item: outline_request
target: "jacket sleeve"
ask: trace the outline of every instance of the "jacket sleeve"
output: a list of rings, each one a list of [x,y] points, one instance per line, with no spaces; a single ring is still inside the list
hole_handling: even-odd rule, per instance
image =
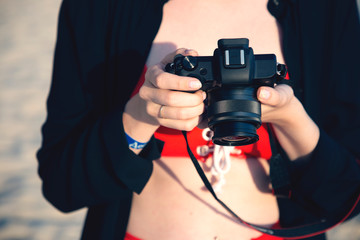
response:
[[[291,170],[293,189],[313,203],[322,215],[345,215],[354,204],[360,193],[360,170],[359,166],[360,152],[360,100],[358,92],[360,86],[359,61],[358,57],[360,53],[360,29],[359,18],[355,0],[347,0],[345,1],[328,1],[317,5],[326,9],[324,19],[329,16],[327,24],[328,29],[320,30],[316,28],[313,34],[307,32],[308,43],[304,44],[304,58],[309,65],[305,74],[312,75],[316,74],[314,68],[320,68],[319,74],[311,82],[305,83],[312,93],[307,96],[312,101],[305,101],[305,108],[311,112],[320,128],[320,139],[313,153],[306,159],[296,161],[292,163]],[[314,39],[318,31],[323,31],[322,34],[325,38]],[[310,60],[318,58],[318,52],[322,52],[322,59],[317,62]],[[321,22],[312,19],[313,25],[317,26]],[[304,18],[310,18],[308,13]],[[322,44],[326,49],[320,49]],[[316,43],[321,40],[321,44]],[[322,16],[319,10],[318,14]]]
[[[52,82],[47,104],[48,115],[42,129],[43,143],[37,154],[39,166],[38,171],[43,183],[43,194],[53,205],[62,211],[71,211],[86,206],[110,202],[122,197],[122,194],[132,191],[140,193],[151,175],[152,169],[152,160],[158,158],[161,151],[161,144],[153,138],[139,155],[134,154],[128,147],[122,124],[122,111],[124,103],[114,105],[107,104],[109,97],[104,91],[109,75],[105,70],[109,60],[107,51],[108,25],[112,7],[110,1],[64,0],[60,9],[57,40],[55,52]],[[125,94],[120,92],[115,94]]]

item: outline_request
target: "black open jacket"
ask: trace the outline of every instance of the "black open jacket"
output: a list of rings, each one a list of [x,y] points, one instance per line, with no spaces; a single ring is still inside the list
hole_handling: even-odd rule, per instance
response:
[[[163,0],[64,0],[60,12],[52,82],[47,104],[48,115],[42,130],[43,142],[37,156],[39,164],[39,174],[43,182],[43,194],[55,207],[64,212],[68,212],[85,207],[89,209],[83,233],[84,239],[122,239],[125,234],[133,192],[140,193],[150,177],[152,170],[152,161],[160,156],[162,143],[153,138],[139,156],[129,150],[122,126],[122,111],[141,74],[153,40],[161,23]],[[309,114],[322,130],[318,146],[307,160],[289,163],[291,186],[298,199],[278,199],[281,226],[294,226],[334,214],[343,214],[352,206],[360,184],[360,171],[356,159],[360,159],[360,60],[360,27],[355,0],[269,0],[268,9],[279,22],[283,32],[283,51],[295,92]],[[302,205],[312,206],[316,211],[303,210]]]

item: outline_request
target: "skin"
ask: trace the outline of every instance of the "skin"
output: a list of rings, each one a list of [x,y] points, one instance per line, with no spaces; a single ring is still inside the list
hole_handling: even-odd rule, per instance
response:
[[[227,0],[225,5],[224,1],[212,0],[170,0],[164,7],[164,15],[162,23],[155,39],[147,62],[148,70],[145,77],[145,82],[138,94],[128,101],[123,116],[124,129],[131,137],[141,142],[147,142],[160,125],[174,129],[191,131],[195,126],[203,126],[202,115],[204,108],[203,102],[205,95],[198,80],[194,78],[178,76],[164,72],[165,65],[173,61],[176,54],[209,56],[216,47],[216,41],[220,38],[247,37],[256,54],[267,53],[275,53],[279,62],[284,63],[281,50],[279,32],[276,22],[266,9],[267,0]],[[184,157],[164,157],[154,162],[154,172],[140,195],[134,194],[127,231],[138,237],[148,240],[155,239],[213,239],[217,237],[221,239],[240,239],[251,239],[259,236],[260,234],[235,222],[214,200],[208,191],[203,191],[203,185],[188,158]],[[279,220],[277,203],[269,187],[269,168],[267,160],[258,158],[240,159],[234,156],[230,172],[226,176],[227,181],[220,198],[245,220],[266,226],[271,226]],[[257,96],[262,105],[262,121],[272,123],[278,140],[290,158],[295,161],[300,157],[305,156],[313,151],[319,139],[319,129],[308,115],[290,87],[286,85],[278,85],[274,88],[262,87],[258,89]],[[201,165],[209,180],[212,176],[210,170],[211,161]],[[140,151],[132,149],[136,154]]]

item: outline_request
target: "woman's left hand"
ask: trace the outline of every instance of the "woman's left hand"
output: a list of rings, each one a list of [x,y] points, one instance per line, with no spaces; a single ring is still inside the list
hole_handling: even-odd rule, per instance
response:
[[[283,84],[279,84],[273,88],[264,86],[259,88],[257,92],[257,96],[258,100],[262,103],[262,113],[261,111],[262,117],[262,121],[272,123],[277,125],[280,124],[280,125],[288,121],[291,117],[290,113],[291,108],[295,107],[294,104],[296,100],[293,90],[289,85]]]
[[[320,133],[319,129],[315,122],[308,115],[300,101],[295,96],[293,90],[290,86],[283,84],[279,84],[273,88],[264,86],[259,88],[257,92],[257,97],[262,105],[262,121],[265,122],[272,123],[276,135],[280,144],[288,155],[290,159],[294,160],[307,155],[311,153],[316,146],[319,139]]]

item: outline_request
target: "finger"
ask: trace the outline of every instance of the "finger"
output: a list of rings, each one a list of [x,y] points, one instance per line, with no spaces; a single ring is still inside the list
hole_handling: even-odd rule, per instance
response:
[[[142,99],[153,102],[157,104],[162,105],[176,107],[193,107],[198,105],[202,103],[206,96],[205,92],[200,90],[194,93],[183,92],[179,91],[173,91],[164,89],[160,89],[152,88],[147,86],[143,86],[140,90],[139,94]]]
[[[201,117],[199,116],[198,116],[191,119],[186,120],[182,120],[164,119],[159,119],[159,124],[166,127],[178,130],[189,131],[193,130],[201,121]]]
[[[175,51],[171,53],[166,56],[165,57],[161,62],[161,63],[163,67],[167,64],[173,62],[174,59],[176,55],[180,54],[186,56],[190,56],[188,55],[194,56],[198,56],[198,52],[192,49],[182,48],[180,48]]]
[[[280,84],[275,87],[276,88],[266,87],[260,87],[257,92],[257,96],[258,100],[262,103],[270,106],[277,107],[282,106],[289,102],[290,100],[293,96],[293,89],[289,86],[284,84]]]
[[[192,91],[200,89],[202,85],[200,81],[196,78],[176,76],[176,75],[164,72],[164,67],[162,63],[160,63],[155,65],[148,69],[145,75],[146,80],[144,84],[150,84],[157,88],[177,90],[184,91]],[[174,54],[180,53],[184,55],[199,55],[195,50],[187,49],[178,49],[177,51],[167,55],[173,58]],[[167,57],[164,58],[163,63],[168,61]]]
[[[161,118],[167,119],[182,120],[186,120],[194,118],[200,116],[204,111],[204,104],[202,103],[197,106],[193,107],[188,107],[184,108],[165,106],[164,105],[160,106],[159,110],[158,111],[158,116]]]
[[[158,68],[151,68],[147,73],[145,77],[146,78],[148,78],[148,83],[152,85],[153,87],[163,89],[168,89],[182,91],[192,91],[200,89],[202,86],[201,82],[197,79],[192,77],[187,77],[179,76],[159,70]]]
[[[179,54],[196,56],[199,54],[194,50],[182,48],[167,55],[160,63],[155,65],[148,69],[145,75],[145,79],[148,81],[145,81],[144,85],[150,84],[157,88],[177,90],[184,91],[192,91],[200,89],[202,85],[198,79],[194,78],[177,76],[166,72],[164,73],[165,65],[173,61],[175,56]]]

